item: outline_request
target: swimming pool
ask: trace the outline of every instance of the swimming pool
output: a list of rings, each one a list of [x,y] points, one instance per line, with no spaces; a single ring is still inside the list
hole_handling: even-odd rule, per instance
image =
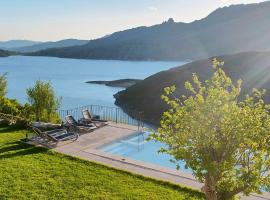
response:
[[[133,135],[114,142],[103,147],[99,148],[100,151],[108,153],[125,157],[130,159],[142,161],[162,166],[163,167],[169,168],[176,169],[176,165],[169,161],[173,158],[171,156],[166,154],[161,153],[157,153],[160,148],[165,146],[165,145],[159,142],[149,141],[145,140],[148,138],[149,132],[144,132],[142,133],[137,133]],[[189,169],[185,169],[185,163],[180,161],[179,166],[180,164],[180,169],[181,171],[190,173],[193,172]]]

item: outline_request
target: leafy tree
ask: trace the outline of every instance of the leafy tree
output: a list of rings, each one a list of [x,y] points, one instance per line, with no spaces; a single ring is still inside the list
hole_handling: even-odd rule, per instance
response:
[[[41,121],[41,120],[50,122],[52,121],[52,117],[56,115],[55,111],[59,108],[61,99],[58,99],[50,82],[45,82],[38,80],[32,88],[28,88],[27,91],[28,99],[35,113],[35,117],[37,121]]]
[[[200,81],[197,75],[193,73],[193,82],[185,82],[185,87],[190,95],[187,97],[175,94],[176,86],[165,88],[165,94],[161,97],[171,108],[163,114],[160,127],[157,132],[153,133],[150,138],[168,145],[159,151],[171,155],[175,158],[175,162],[180,161],[185,161],[187,167],[193,170],[193,175],[201,182],[205,184],[202,189],[208,200],[225,200],[234,199],[239,193],[243,193],[247,195],[254,192],[259,193],[264,189],[269,188],[270,164],[270,117],[269,113],[270,105],[264,103],[263,98],[264,91],[254,90],[252,95],[246,97],[241,99],[240,95],[241,87],[241,80],[234,84],[222,69],[223,63],[216,60],[213,61],[214,73],[210,80]]]
[[[7,73],[6,73],[0,76],[0,97],[2,97],[2,98],[6,95],[7,91]]]

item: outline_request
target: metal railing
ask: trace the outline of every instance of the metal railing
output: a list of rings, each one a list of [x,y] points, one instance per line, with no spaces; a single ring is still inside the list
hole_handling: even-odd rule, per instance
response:
[[[140,127],[144,127],[144,124],[141,119],[142,112],[133,110],[125,110],[125,113],[121,108],[117,107],[113,107],[97,105],[87,105],[89,106],[85,106],[72,109],[64,110],[59,110],[57,111],[62,121],[63,120],[64,122],[66,115],[71,115],[77,120],[81,119],[83,117],[82,115],[82,111],[85,110],[89,110],[92,115],[95,116],[99,116],[100,119],[109,121],[117,123],[132,125]]]

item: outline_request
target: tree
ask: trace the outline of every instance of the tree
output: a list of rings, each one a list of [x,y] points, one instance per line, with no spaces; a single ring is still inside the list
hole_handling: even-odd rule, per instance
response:
[[[56,113],[54,112],[59,108],[61,99],[58,99],[50,82],[43,82],[39,80],[37,80],[33,88],[28,88],[27,91],[28,99],[35,113],[36,120],[39,121],[43,120],[45,121],[49,121],[49,123],[52,119],[52,115]]]
[[[7,73],[6,73],[0,76],[0,98],[6,97],[5,96],[7,92]]]
[[[193,73],[192,82],[186,82],[185,87],[190,95],[188,97],[176,95],[176,87],[172,86],[164,89],[165,93],[162,98],[170,107],[169,111],[164,112],[161,121],[160,128],[149,137],[168,145],[159,151],[171,155],[175,158],[175,162],[181,161],[185,161],[187,167],[193,170],[193,175],[201,182],[205,184],[202,189],[208,200],[227,200],[232,199],[241,192],[247,195],[254,192],[259,194],[264,189],[269,188],[270,164],[270,117],[269,113],[270,105],[264,103],[263,98],[264,91],[254,90],[252,94],[244,98],[240,97],[241,85],[240,79],[235,85],[222,69],[223,63],[215,59],[213,60],[214,74],[210,79],[205,81],[200,81],[197,75]]]

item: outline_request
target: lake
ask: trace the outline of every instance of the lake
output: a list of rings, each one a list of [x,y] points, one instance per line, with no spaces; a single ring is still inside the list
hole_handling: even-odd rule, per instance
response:
[[[10,56],[12,57],[8,57],[0,58],[0,74],[7,72],[8,74],[8,97],[17,99],[23,103],[27,102],[26,89],[34,85],[35,80],[39,80],[50,81],[55,89],[57,95],[63,97],[61,109],[69,109],[92,104],[96,105],[113,106],[115,101],[113,95],[124,88],[109,87],[104,85],[90,84],[85,83],[86,81],[105,80],[113,80],[127,78],[143,79],[160,71],[166,70],[176,66],[182,65],[186,62],[155,62],[149,61],[145,62],[125,61],[97,60],[67,59],[62,58],[44,57]]]

